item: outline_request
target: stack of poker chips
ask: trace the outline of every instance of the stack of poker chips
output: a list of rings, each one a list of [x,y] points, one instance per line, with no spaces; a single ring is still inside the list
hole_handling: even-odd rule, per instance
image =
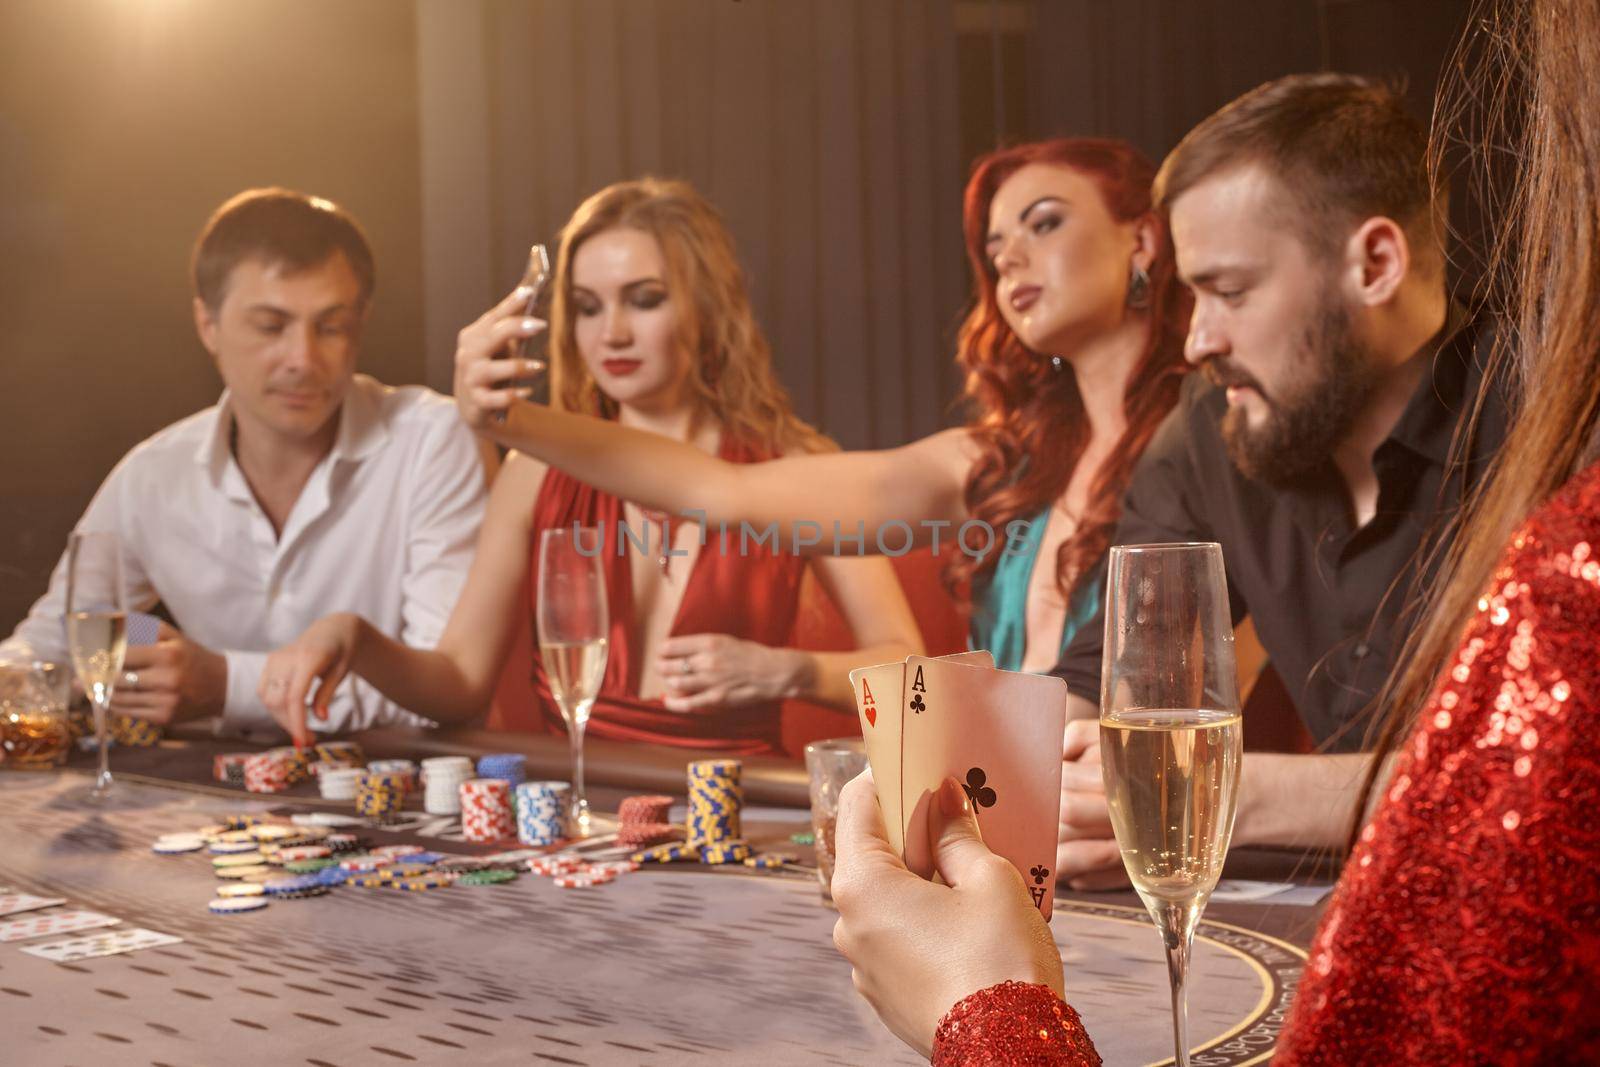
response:
[[[570,802],[571,786],[564,782],[547,781],[543,782],[527,782],[517,785],[515,792],[518,840],[524,845],[535,846],[552,845],[570,836],[568,822],[568,807]]]
[[[474,767],[471,759],[463,756],[447,756],[424,759],[421,764],[424,792],[424,810],[431,814],[456,814],[460,812],[460,787],[462,783],[474,777]]]
[[[742,802],[743,796],[741,783],[742,764],[738,760],[719,759],[693,762],[688,765],[688,797],[687,842],[690,847],[711,848],[730,847],[740,839]]]
[[[498,779],[506,782],[513,787],[526,781],[526,757],[520,754],[511,753],[487,754],[480,758],[477,765],[477,775],[479,779]]]
[[[390,821],[401,811],[405,794],[402,777],[399,773],[367,770],[361,773],[357,781],[356,808],[359,815],[381,822]]]
[[[460,787],[460,803],[463,832],[466,840],[474,842],[490,842],[512,837],[517,829],[513,806],[512,787],[506,781],[496,778],[475,778],[462,783]]]
[[[386,759],[369,761],[368,770],[375,772],[395,775],[402,784],[403,789],[407,792],[414,792],[417,787],[417,764],[409,759]]]
[[[286,791],[291,785],[290,764],[277,754],[279,750],[270,750],[247,757],[243,765],[244,784],[247,790],[258,793],[276,793]]]
[[[364,755],[359,745],[352,741],[338,740],[330,740],[313,745],[311,751],[318,761],[328,763],[343,763],[358,765],[364,763]]]
[[[668,821],[673,799],[665,794],[627,797],[619,805],[617,843],[623,847],[638,848],[671,840],[679,836],[682,831]]]
[[[360,767],[330,768],[321,771],[318,776],[318,784],[322,798],[328,800],[349,801],[356,799],[360,778],[365,772]]]
[[[244,785],[244,768],[246,761],[254,754],[250,753],[227,753],[215,755],[213,763],[213,772],[215,780],[234,785]]]
[[[117,744],[133,747],[154,747],[164,736],[162,727],[148,720],[120,714],[112,714],[108,725],[111,737]]]

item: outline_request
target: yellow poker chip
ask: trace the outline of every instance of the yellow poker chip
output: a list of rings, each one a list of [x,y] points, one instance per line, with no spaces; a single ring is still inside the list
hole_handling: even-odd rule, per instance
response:
[[[215,872],[219,878],[246,880],[256,876],[265,877],[278,876],[278,872],[267,866],[259,865],[217,868]]]
[[[249,897],[262,896],[265,891],[263,885],[256,883],[241,883],[221,885],[216,888],[216,895],[221,898]]]
[[[218,836],[229,831],[229,828],[223,824],[211,824],[193,831],[209,841],[215,841]]]
[[[254,835],[253,840],[264,842],[275,842],[290,837],[299,836],[302,832],[299,828],[277,824],[263,824],[253,827],[249,832]]]
[[[251,830],[225,830],[215,835],[215,842],[229,844],[254,844],[257,840]]]
[[[262,864],[265,858],[258,852],[235,854],[217,856],[212,859],[213,867],[219,869],[238,867],[249,867]]]

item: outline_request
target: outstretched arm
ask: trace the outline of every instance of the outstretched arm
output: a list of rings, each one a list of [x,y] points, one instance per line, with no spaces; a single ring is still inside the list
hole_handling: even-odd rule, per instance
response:
[[[505,384],[538,368],[527,360],[495,358],[514,340],[542,331],[544,323],[520,317],[515,292],[459,334],[454,392],[461,415],[472,428],[597,488],[644,506],[678,513],[702,511],[708,523],[748,523],[758,534],[773,526],[783,545],[809,555],[829,555],[839,543],[850,550],[860,523],[867,553],[928,544],[937,533],[947,540],[966,517],[962,490],[974,454],[970,433],[951,429],[896,449],[872,452],[792,455],[758,464],[735,464],[707,455],[693,446],[603,420],[525,402],[527,393]]]

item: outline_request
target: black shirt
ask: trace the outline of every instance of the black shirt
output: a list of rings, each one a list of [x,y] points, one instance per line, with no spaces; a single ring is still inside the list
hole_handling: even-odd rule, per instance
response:
[[[1373,455],[1380,492],[1373,520],[1356,528],[1348,490],[1330,457],[1306,487],[1281,491],[1246,478],[1229,459],[1221,432],[1226,394],[1196,373],[1186,382],[1177,405],[1159,429],[1132,474],[1114,544],[1215,541],[1222,545],[1235,624],[1248,615],[1311,736],[1328,751],[1357,751],[1366,739],[1364,714],[1394,665],[1418,602],[1418,571],[1425,586],[1438,561],[1431,549],[1441,526],[1461,505],[1464,491],[1480,481],[1507,428],[1504,389],[1490,390],[1472,435],[1452,464],[1452,440],[1471,412],[1486,366],[1494,330],[1469,323],[1444,341],[1393,429]],[[1053,673],[1066,679],[1072,694],[1099,701],[1104,627],[1102,615],[1079,629]]]

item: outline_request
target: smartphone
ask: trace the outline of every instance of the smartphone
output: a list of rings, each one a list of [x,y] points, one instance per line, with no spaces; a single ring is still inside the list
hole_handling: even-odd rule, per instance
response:
[[[531,290],[523,315],[529,317],[546,318],[548,311],[547,291],[551,273],[548,253],[544,244],[531,245],[527,266],[519,285]],[[541,350],[543,334],[514,341],[499,358],[540,358],[536,353]],[[512,379],[505,383],[505,388],[518,388],[535,385],[541,379],[535,377]],[[505,411],[495,412],[496,421],[504,421]]]

